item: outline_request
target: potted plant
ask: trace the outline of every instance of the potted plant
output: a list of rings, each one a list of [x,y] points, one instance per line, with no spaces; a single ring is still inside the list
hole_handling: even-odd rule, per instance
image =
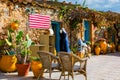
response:
[[[31,69],[34,75],[34,78],[37,78],[38,76],[43,77],[43,72],[44,72],[42,68],[42,63],[40,62],[40,58],[38,57],[33,56],[35,57],[33,57],[32,55],[31,60]]]
[[[30,50],[30,46],[31,46],[33,42],[32,41],[29,37],[27,33],[25,37],[24,36],[23,31],[19,31],[17,35],[16,36],[16,50],[17,56],[16,54],[17,58],[17,64],[16,65],[18,73],[18,76],[26,76],[28,74],[30,67],[30,62],[29,58],[31,51]]]
[[[100,44],[96,42],[94,45],[95,47],[94,46],[94,51],[96,55],[100,55],[100,51],[101,49],[99,45]]]
[[[14,37],[13,35],[15,35],[16,30],[17,32],[18,26],[18,22],[19,21],[15,20],[14,21],[4,28],[4,32],[2,33],[0,33],[0,37],[1,35],[0,40],[0,48],[1,46],[0,53],[1,56],[0,61],[0,70],[4,72],[11,72],[16,71],[16,66],[15,65],[17,61],[17,59],[15,55]]]
[[[11,72],[16,71],[16,66],[15,65],[17,61],[17,59],[15,55],[14,56],[14,51],[13,47],[8,45],[5,41],[6,40],[0,40],[1,45],[0,46],[1,47],[0,52],[1,57],[0,58],[0,70],[4,72]]]
[[[100,49],[101,53],[106,54],[107,52],[107,44],[106,39],[102,38],[99,39],[99,44],[101,51]]]

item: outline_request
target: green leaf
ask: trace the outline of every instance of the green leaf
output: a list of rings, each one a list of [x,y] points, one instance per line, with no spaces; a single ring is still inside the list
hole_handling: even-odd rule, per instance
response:
[[[29,37],[27,33],[26,37],[27,41],[27,48],[31,46],[32,42],[32,41]]]
[[[6,43],[10,46],[12,46],[12,43],[7,39],[5,39]]]
[[[10,55],[7,49],[6,51],[5,49],[5,53],[7,53],[7,55]]]
[[[40,61],[40,58],[38,57],[33,56],[31,57],[30,58],[30,59],[36,61]]]
[[[8,41],[11,42],[12,42],[12,36],[10,31],[8,31]]]
[[[16,37],[16,43],[19,44],[20,43],[22,39],[23,33],[22,31],[19,31]]]
[[[31,46],[32,42],[32,40],[30,38],[27,43],[27,48]]]
[[[86,0],[84,0],[82,6],[82,7],[86,7]]]

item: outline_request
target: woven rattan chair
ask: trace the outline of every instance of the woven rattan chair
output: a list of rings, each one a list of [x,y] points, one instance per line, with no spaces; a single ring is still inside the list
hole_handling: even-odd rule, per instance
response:
[[[74,72],[79,72],[79,73],[84,75],[85,76],[85,80],[87,80],[86,68],[87,62],[87,58],[82,58],[82,59],[75,55],[76,54],[64,52],[59,52],[58,54],[62,68],[62,73],[61,71],[60,80],[62,75],[63,77],[64,75],[64,80],[66,75],[67,77],[68,75],[68,80],[69,80],[69,74],[72,78],[72,80],[74,80]],[[78,62],[79,60],[80,64],[81,65],[75,65],[75,62]],[[68,74],[65,74],[65,72],[68,72]]]
[[[51,80],[51,74],[54,69],[58,69],[59,68],[59,64],[57,63],[55,63],[51,62],[55,59],[58,60],[60,59],[53,54],[49,52],[44,51],[40,51],[38,52],[37,52],[39,56],[42,63],[43,71],[46,69],[48,72],[49,70],[49,77]],[[38,78],[39,80],[39,75]]]

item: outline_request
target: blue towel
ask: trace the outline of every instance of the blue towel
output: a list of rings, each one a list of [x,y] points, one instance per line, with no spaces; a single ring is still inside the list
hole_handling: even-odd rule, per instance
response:
[[[83,49],[83,47],[87,47],[86,43],[82,43],[84,42],[80,39],[78,39],[78,51],[82,51]]]

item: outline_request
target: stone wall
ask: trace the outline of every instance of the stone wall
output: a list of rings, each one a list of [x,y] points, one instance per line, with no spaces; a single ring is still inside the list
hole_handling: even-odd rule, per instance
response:
[[[1,2],[0,0],[0,34],[3,33],[4,33],[4,27],[5,27],[14,20],[18,20],[19,22],[19,30],[23,30],[24,32],[28,32],[33,41],[37,43],[35,44],[39,44],[39,36],[44,33],[46,33],[47,35],[48,31],[49,30],[34,29],[30,29],[28,25],[28,17],[29,15],[27,14],[31,13],[32,9],[34,13],[36,13],[44,15],[49,15],[51,19],[51,21],[55,21],[62,22],[62,20],[59,20],[58,15],[58,10],[53,9],[51,8],[47,8],[39,6],[31,6],[30,4],[26,5],[22,5],[18,3],[6,2]],[[69,26],[70,25],[68,25],[64,23],[60,26],[63,27],[66,29],[66,30],[68,34],[69,42],[70,40],[70,45],[72,46],[76,45],[77,41],[76,33],[77,34],[79,30],[79,27],[75,29],[71,29],[71,31]],[[29,10],[30,10],[30,12],[26,11]]]
[[[28,20],[29,12],[28,14],[27,9],[32,10],[34,10],[34,13],[36,13],[44,15],[49,15],[51,19],[51,21],[59,21],[57,17],[58,14],[56,10],[46,8],[42,8],[39,6],[37,6],[23,5],[16,3],[17,4],[10,2],[1,2],[0,0],[0,34],[4,34],[5,33],[4,28],[14,20],[18,20],[19,22],[19,30],[24,30],[25,32],[28,31],[31,36],[31,38],[35,41],[39,43],[38,38],[41,33],[42,31],[42,33],[46,31],[38,29],[30,29],[28,25]]]

